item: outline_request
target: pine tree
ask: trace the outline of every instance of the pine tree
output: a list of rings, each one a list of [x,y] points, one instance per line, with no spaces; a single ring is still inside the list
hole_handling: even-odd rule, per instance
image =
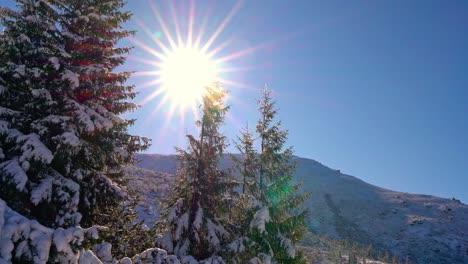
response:
[[[0,8],[0,19],[5,28],[0,37],[0,197],[11,208],[27,218],[36,220],[48,228],[105,225],[113,219],[99,212],[115,209],[126,195],[122,188],[123,165],[133,162],[132,154],[147,147],[149,140],[128,134],[127,129],[135,121],[122,119],[119,115],[138,107],[129,101],[135,97],[132,86],[124,85],[131,73],[125,72],[116,72],[116,68],[124,63],[128,47],[116,47],[117,41],[133,33],[121,28],[121,24],[130,18],[130,13],[120,11],[124,4],[123,0],[65,0],[59,1],[17,0],[18,12],[5,8]]]
[[[159,241],[160,246],[169,252],[181,256],[191,255],[197,259],[201,260],[217,254],[222,247],[229,235],[223,224],[227,209],[226,205],[229,201],[229,194],[232,184],[228,177],[228,172],[219,169],[218,164],[226,146],[225,136],[218,132],[228,108],[223,105],[227,92],[220,85],[215,85],[206,88],[206,92],[202,104],[202,119],[196,122],[200,129],[200,133],[197,140],[193,135],[188,135],[189,143],[187,150],[177,148],[179,164],[173,191],[170,198],[166,202],[166,210],[162,218],[166,219],[165,225],[166,229],[164,235]]]
[[[98,212],[105,215],[113,220],[107,223],[107,229],[99,233],[99,238],[100,242],[109,243],[112,245],[111,254],[114,259],[121,259],[124,257],[130,257],[140,253],[147,249],[154,247],[156,238],[156,230],[147,227],[143,220],[138,220],[138,213],[136,209],[140,201],[140,194],[135,190],[127,190],[128,197],[116,208],[109,208],[105,211]]]
[[[275,103],[271,99],[271,92],[265,88],[262,99],[258,101],[261,117],[257,124],[256,129],[260,143],[260,149],[256,155],[250,154],[253,159],[244,159],[239,167],[256,168],[249,171],[248,178],[252,184],[247,184],[250,198],[250,207],[245,214],[245,221],[250,222],[247,234],[243,239],[245,255],[249,257],[254,257],[261,261],[268,257],[280,263],[303,263],[304,259],[301,254],[296,254],[294,246],[302,237],[306,230],[305,219],[309,211],[302,209],[303,202],[308,198],[309,193],[299,193],[301,185],[292,183],[295,164],[292,159],[293,153],[291,148],[284,149],[284,145],[287,139],[287,131],[280,128],[282,122],[275,122],[276,114]],[[252,138],[243,135],[240,149],[248,149],[254,144]]]
[[[237,165],[242,179],[242,194],[252,193],[256,192],[255,187],[258,187],[258,183],[256,178],[255,178],[257,167],[258,162],[257,158],[257,154],[254,147],[254,136],[248,127],[243,131],[241,133],[241,137],[238,137],[239,143],[235,145],[237,149],[241,154],[242,161],[235,156],[233,156],[233,159]]]

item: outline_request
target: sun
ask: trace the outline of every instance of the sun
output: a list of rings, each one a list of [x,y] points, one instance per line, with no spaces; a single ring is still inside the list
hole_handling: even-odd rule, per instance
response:
[[[181,46],[169,51],[164,55],[159,66],[161,87],[160,87],[174,106],[180,108],[187,108],[200,102],[205,92],[206,87],[218,81],[218,75],[220,70],[216,62],[207,54],[200,49],[195,47],[185,46]]]
[[[236,59],[251,53],[265,46],[263,44],[238,50],[233,50],[225,55],[226,47],[236,40],[235,35],[223,40],[221,35],[226,26],[241,6],[243,1],[238,0],[217,26],[209,22],[209,9],[197,14],[194,1],[188,1],[188,14],[183,12],[184,8],[177,8],[172,1],[168,2],[170,8],[161,14],[153,1],[147,1],[157,21],[157,30],[148,26],[139,19],[135,19],[136,23],[145,34],[144,40],[134,37],[128,39],[145,53],[141,56],[130,56],[128,58],[152,69],[139,71],[133,75],[154,77],[153,79],[138,85],[140,90],[149,89],[144,91],[143,99],[137,105],[144,105],[152,101],[158,101],[151,114],[158,112],[162,109],[166,114],[166,120],[170,120],[176,113],[180,114],[181,120],[184,120],[186,113],[192,113],[197,119],[199,111],[199,107],[208,86],[217,85],[241,88],[248,87],[244,83],[233,80],[231,75],[244,71],[246,67],[238,67],[233,63]],[[206,34],[208,28],[215,29],[211,34]],[[201,25],[198,29],[193,25]],[[186,22],[183,18],[189,18]],[[170,18],[172,14],[172,22]]]

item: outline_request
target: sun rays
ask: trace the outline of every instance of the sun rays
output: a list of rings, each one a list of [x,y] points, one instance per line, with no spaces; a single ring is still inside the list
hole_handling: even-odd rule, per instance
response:
[[[217,64],[206,54],[189,43],[188,42],[186,46],[178,47],[167,54],[160,67],[159,77],[161,81],[161,88],[172,103],[180,107],[186,107],[201,101],[205,91],[205,87],[217,81],[218,69]]]
[[[188,2],[188,9],[185,16],[181,16],[177,6],[171,0],[168,14],[163,16],[153,1],[147,1],[156,23],[149,26],[137,18],[136,20],[139,27],[139,31],[144,33],[151,41],[145,42],[135,38],[129,39],[133,44],[145,52],[146,56],[129,56],[131,60],[146,66],[147,70],[136,72],[135,76],[145,76],[152,79],[138,86],[138,89],[153,89],[150,93],[146,92],[144,98],[138,103],[144,105],[153,100],[157,100],[157,105],[153,113],[164,107],[168,120],[176,114],[180,114],[183,120],[187,113],[191,113],[197,118],[198,108],[205,86],[217,82],[231,89],[248,86],[228,78],[229,73],[243,71],[252,67],[236,67],[234,61],[239,58],[253,52],[261,46],[256,46],[228,53],[223,53],[233,40],[232,36],[220,42],[221,35],[242,5],[242,1],[237,1],[218,25],[215,25],[213,32],[208,32],[207,27],[212,25],[209,19],[209,12],[198,17],[194,0]],[[161,31],[158,35],[154,35],[154,27]],[[188,17],[185,22],[179,17]]]

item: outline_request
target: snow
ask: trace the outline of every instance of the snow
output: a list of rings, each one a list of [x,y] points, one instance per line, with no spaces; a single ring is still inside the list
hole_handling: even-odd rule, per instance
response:
[[[76,104],[74,105],[77,106],[77,110],[75,112],[77,117],[80,124],[84,125],[84,131],[89,133],[94,131],[95,130],[95,126],[94,123],[90,117],[82,107],[77,103],[73,101],[72,104]]]
[[[126,120],[117,115],[113,114],[111,116],[113,122],[117,124],[122,124],[126,123]],[[1,95],[1,91],[0,89],[0,93]],[[1,90],[1,86],[0,88]]]
[[[101,20],[101,16],[97,14],[93,13],[91,13],[87,15],[87,17],[99,20]]]
[[[178,258],[174,255],[170,255],[164,258],[164,262],[161,263],[168,264],[181,264],[181,263]]]
[[[23,191],[28,180],[28,178],[25,172],[16,159],[12,159],[14,160],[9,160],[2,163],[0,163],[0,171],[2,175],[2,180],[5,182],[9,182],[14,183],[18,191]],[[8,178],[6,177],[11,176]]]
[[[181,264],[181,263],[178,258],[174,255],[168,255],[166,251],[162,249],[158,248],[151,248],[153,249],[148,249],[141,253],[133,257],[133,263],[142,263],[165,264]]]
[[[31,90],[31,94],[34,96],[32,97],[43,98],[47,100],[50,101],[52,100],[52,97],[50,93],[47,89],[43,89],[43,88],[41,89],[33,89]]]
[[[104,262],[111,263],[113,259],[112,256],[111,252],[112,246],[110,243],[104,242],[93,247],[93,251],[98,258]]]
[[[158,245],[164,248],[170,252],[174,252],[174,247],[172,241],[172,234],[169,232],[165,232],[162,237],[157,240]]]
[[[257,229],[262,233],[266,231],[265,228],[266,223],[267,223],[271,220],[270,217],[269,210],[267,206],[263,206],[256,212],[252,221],[250,224],[250,228],[255,228]]]
[[[189,255],[190,256],[185,256],[181,257],[180,261],[181,263],[182,264],[199,264],[199,262],[193,258],[193,257]]]
[[[90,133],[96,129],[101,130],[107,130],[111,129],[114,125],[111,119],[112,117],[110,113],[106,109],[101,106],[94,104],[89,100],[90,104],[88,105],[81,104],[76,101],[72,100],[68,100],[67,104],[67,108],[73,110],[79,124],[84,126],[84,130],[80,128],[80,131],[84,131]],[[94,107],[97,110],[93,110],[90,106]]]
[[[115,147],[114,149],[114,153],[115,153],[119,156],[123,158],[127,158],[129,156],[129,152],[128,151],[124,149],[119,147]]]
[[[20,76],[24,76],[25,75],[25,71],[26,67],[25,65],[18,65],[11,63],[6,63],[15,67],[15,70],[16,74],[14,74],[14,77],[19,78]]]
[[[89,17],[87,16],[80,16],[79,19],[84,21],[85,23],[89,22]]]
[[[73,175],[73,177],[77,180],[81,180],[83,177],[83,171],[80,169],[78,169],[74,171],[72,175]]]
[[[7,108],[1,107],[0,108],[0,115],[5,116],[13,116],[18,115],[19,112],[15,111],[12,110]],[[0,123],[3,123],[3,125],[0,124],[4,128],[0,127],[0,134],[2,130],[3,129],[4,132],[2,133],[6,133],[7,127],[8,126],[6,122],[4,122],[0,121]]]
[[[51,24],[50,23],[48,29],[51,31],[57,31],[57,27],[56,29],[55,25]]]
[[[51,63],[55,70],[59,70],[60,66],[59,59],[56,57],[51,57],[47,60]]]
[[[2,245],[2,247],[0,249],[0,258],[6,262],[6,261],[11,259],[12,257],[12,252],[14,248],[14,243],[9,240],[5,238],[1,239],[0,240],[0,245]]]
[[[184,213],[179,219],[177,225],[176,232],[174,238],[175,240],[179,240],[181,238],[182,234],[182,232],[188,229],[189,216],[188,213]]]
[[[36,205],[40,203],[41,201],[45,200],[48,202],[50,202],[52,194],[52,189],[53,179],[50,177],[43,179],[40,184],[31,191],[31,202]]]
[[[53,157],[52,153],[41,141],[37,134],[32,133],[27,135],[18,136],[16,141],[18,145],[21,145],[21,149],[22,153],[19,159],[20,163],[28,160],[40,161],[44,163],[48,164],[52,161]]]
[[[102,262],[96,257],[92,251],[88,250],[84,250],[80,252],[80,254],[78,264],[102,264]]]
[[[7,263],[13,260],[13,257],[18,258],[24,257],[31,260],[35,263],[45,263],[49,261],[54,262],[49,255],[52,244],[57,252],[56,261],[61,262],[69,262],[76,263],[80,257],[86,258],[86,262],[79,263],[101,263],[99,262],[88,262],[92,257],[89,252],[76,252],[71,248],[75,248],[83,243],[85,236],[91,235],[98,227],[86,229],[79,227],[64,229],[53,229],[43,226],[34,220],[30,220],[14,211],[10,209],[2,199],[0,199],[0,258]]]
[[[167,217],[168,222],[170,223],[174,223],[175,219],[176,221],[177,216],[183,205],[184,201],[182,198],[179,198],[176,203],[176,205],[172,207]]]
[[[50,115],[41,120],[44,120],[42,121],[47,122],[53,124],[58,124],[63,123],[70,120],[71,118],[68,116]]]
[[[193,223],[194,227],[198,230],[200,227],[202,223],[203,211],[199,204],[198,207],[198,209],[196,214],[195,219]]]
[[[5,134],[9,134],[9,124],[5,121],[0,121],[0,135]]]
[[[76,147],[80,145],[80,140],[76,134],[76,132],[74,131],[68,131],[63,133],[59,136],[54,137],[54,139],[59,139],[61,144],[64,144],[72,147]]]
[[[202,264],[225,264],[224,260],[220,257],[218,256],[215,256],[211,257],[207,259],[203,260],[198,263]]]
[[[220,239],[221,238],[227,237],[228,233],[227,232],[222,225],[212,223],[211,219],[207,219],[207,237],[210,247],[217,249],[219,248],[221,242]]]
[[[280,238],[281,244],[286,250],[289,257],[294,258],[295,258],[295,248],[293,244],[292,245],[291,240],[281,235],[280,234]]]
[[[37,249],[37,256],[34,257],[38,259],[41,261],[47,261],[48,257],[49,248],[51,247],[51,242],[50,237],[44,229],[45,229],[36,222],[33,223],[34,227],[33,230],[30,234],[30,238],[32,246]]]
[[[71,89],[77,88],[79,85],[79,74],[69,71],[71,70],[66,70],[64,74],[63,72],[61,79],[64,80],[69,81],[71,85]]]
[[[128,257],[126,257],[122,258],[119,262],[119,264],[133,264],[132,260]]]
[[[79,41],[82,40],[82,37],[78,35],[73,33],[74,32],[70,32],[66,27],[62,29],[61,33],[62,35],[71,39],[75,41]]]
[[[243,238],[239,238],[235,240],[226,246],[229,251],[236,253],[240,253],[245,251],[244,241],[247,239],[244,236]]]
[[[59,51],[60,51],[60,53],[61,57],[66,58],[71,58],[71,55],[65,51],[64,47],[55,45],[54,48]],[[54,27],[55,29],[55,26]]]
[[[34,76],[32,77],[39,78],[44,72],[44,71],[36,67],[32,68],[30,68],[28,69],[28,73],[30,73]],[[29,82],[29,80],[26,81]]]
[[[268,255],[263,253],[261,253],[258,255],[259,256],[254,258],[249,261],[249,264],[272,264],[272,261],[271,256]]]
[[[22,33],[22,34],[19,35],[18,40],[22,41],[20,42],[25,42],[30,43],[31,41],[29,37]]]
[[[185,239],[182,244],[182,240],[181,242],[180,240],[174,249],[174,253],[179,256],[183,256],[188,255],[190,245],[190,241],[187,239]]]

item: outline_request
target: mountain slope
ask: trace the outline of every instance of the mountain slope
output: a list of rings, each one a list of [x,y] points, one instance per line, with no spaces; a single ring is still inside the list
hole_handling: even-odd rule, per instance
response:
[[[304,183],[303,190],[313,193],[306,205],[311,209],[311,215],[308,220],[310,229],[314,233],[336,239],[346,239],[366,245],[371,244],[376,249],[393,252],[403,258],[407,256],[415,263],[468,263],[468,206],[458,201],[426,195],[403,193],[384,189],[364,182],[352,176],[346,175],[337,170],[331,169],[314,160],[297,158],[298,164],[296,178]],[[142,161],[138,164],[142,173],[131,176],[136,179],[144,177],[145,184],[152,180],[161,181],[158,177],[163,177],[166,184],[162,187],[158,187],[161,192],[170,185],[171,178],[170,174],[175,174],[177,162],[174,156],[170,155],[140,155],[136,158]],[[222,167],[231,167],[233,163],[228,157],[222,161]],[[159,172],[152,176],[143,176],[145,171],[149,173]],[[152,185],[146,184],[146,188]]]
[[[376,248],[390,251],[395,254],[415,260],[420,263],[468,263],[468,206],[457,201],[426,195],[411,194],[391,191],[368,184],[354,177],[342,174],[338,171],[330,169],[312,160],[300,159],[296,176],[304,182],[304,190],[313,192],[308,204],[312,212],[310,220],[310,226],[312,231],[329,237],[347,239],[364,244],[372,244]]]

